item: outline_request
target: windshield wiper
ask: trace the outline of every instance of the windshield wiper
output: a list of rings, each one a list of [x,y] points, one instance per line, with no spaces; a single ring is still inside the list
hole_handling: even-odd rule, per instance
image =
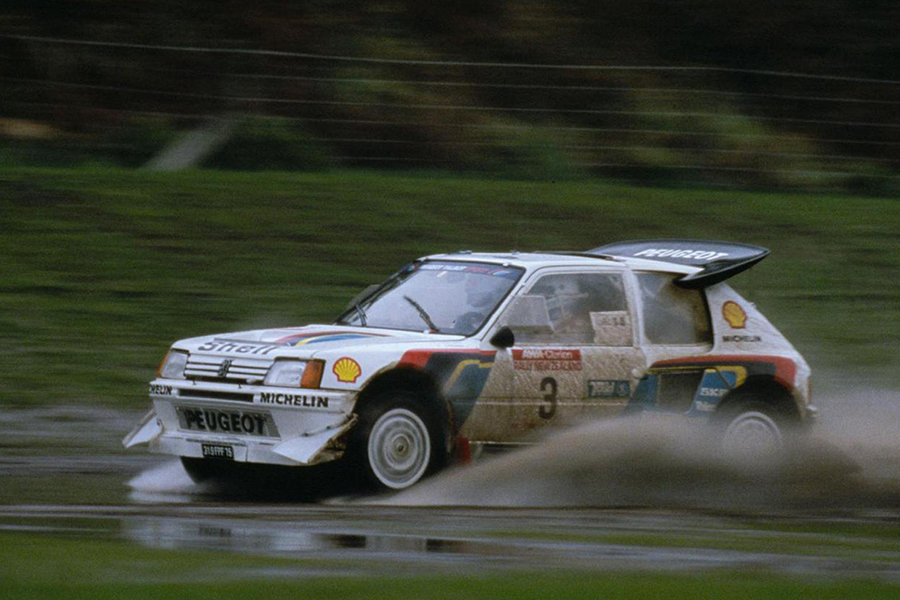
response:
[[[429,327],[432,332],[441,332],[438,328],[434,323],[428,314],[422,306],[414,300],[408,296],[404,294],[403,298],[408,302],[415,308],[419,315],[422,319]]]
[[[363,328],[367,325],[367,321],[366,314],[364,310],[361,306],[359,302],[354,304],[354,308],[356,311],[360,319],[360,324]]]

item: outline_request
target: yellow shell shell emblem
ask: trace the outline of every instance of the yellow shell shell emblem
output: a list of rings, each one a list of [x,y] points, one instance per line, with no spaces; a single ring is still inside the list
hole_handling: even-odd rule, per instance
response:
[[[339,382],[350,383],[354,383],[361,374],[361,369],[359,364],[351,358],[347,357],[343,357],[335,362],[332,370]]]
[[[737,329],[741,329],[745,327],[747,319],[746,313],[742,307],[735,302],[729,300],[723,304],[722,311],[723,318],[727,321],[731,328]]]

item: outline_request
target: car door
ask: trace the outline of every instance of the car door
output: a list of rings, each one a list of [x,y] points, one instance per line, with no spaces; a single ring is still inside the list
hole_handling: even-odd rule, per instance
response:
[[[509,377],[509,398],[494,398],[483,406],[477,426],[472,431],[476,439],[503,442],[514,441],[531,430],[553,424],[568,424],[583,420],[615,416],[623,410],[637,381],[646,367],[645,358],[636,340],[630,290],[631,283],[626,270],[602,269],[551,270],[537,274],[500,318],[499,324],[510,324],[516,340],[512,348],[498,351],[494,364],[495,375]],[[516,311],[529,313],[527,320],[515,316]]]

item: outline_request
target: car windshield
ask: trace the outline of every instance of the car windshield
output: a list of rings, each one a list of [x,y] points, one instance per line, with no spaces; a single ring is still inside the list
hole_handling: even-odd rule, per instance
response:
[[[349,325],[467,335],[475,334],[522,275],[523,269],[475,262],[439,261],[414,262],[389,279],[370,295],[351,307],[336,322]]]

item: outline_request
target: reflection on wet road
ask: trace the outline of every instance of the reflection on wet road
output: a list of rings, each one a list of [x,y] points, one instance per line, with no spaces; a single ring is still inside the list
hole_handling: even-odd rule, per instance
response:
[[[830,446],[820,446],[783,470],[754,474],[719,459],[702,446],[684,444],[674,428],[629,430],[603,425],[587,427],[532,448],[442,475],[398,496],[379,498],[335,498],[322,503],[305,503],[283,497],[227,495],[192,483],[176,460],[122,451],[117,442],[138,413],[57,408],[5,411],[0,418],[5,434],[5,450],[0,459],[0,532],[84,539],[122,540],[146,548],[197,550],[294,559],[299,561],[291,576],[441,573],[471,573],[511,569],[540,573],[547,569],[694,572],[744,570],[821,577],[867,577],[900,582],[900,478],[894,470],[900,451],[891,419],[882,419],[878,428],[869,423],[855,435],[845,421],[827,436]],[[264,577],[284,574],[276,569]]]
[[[716,515],[657,510],[441,509],[416,509],[391,507],[238,505],[207,504],[184,506],[11,506],[0,509],[0,531],[25,531],[64,536],[128,540],[147,547],[232,552],[298,559],[309,565],[311,573],[354,575],[465,571],[471,573],[501,569],[645,570],[679,572],[752,569],[769,572],[823,576],[846,575],[900,581],[900,545],[889,550],[878,540],[848,537],[845,533],[806,533],[810,519]],[[861,523],[881,523],[896,532],[895,518],[830,518],[825,519],[840,531]],[[775,523],[799,530],[793,533],[771,528]]]

